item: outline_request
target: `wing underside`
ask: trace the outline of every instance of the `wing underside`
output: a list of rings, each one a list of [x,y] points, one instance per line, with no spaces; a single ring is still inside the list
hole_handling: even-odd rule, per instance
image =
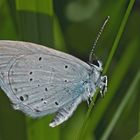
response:
[[[72,56],[50,49],[40,46],[40,47],[34,44],[19,42],[5,42],[0,41],[0,85],[12,102],[14,104],[15,108],[20,110],[33,117],[37,117],[46,115],[57,111],[65,105],[74,100],[78,97],[84,92],[84,88],[81,83],[88,78],[88,72],[89,66],[85,63],[78,59]]]

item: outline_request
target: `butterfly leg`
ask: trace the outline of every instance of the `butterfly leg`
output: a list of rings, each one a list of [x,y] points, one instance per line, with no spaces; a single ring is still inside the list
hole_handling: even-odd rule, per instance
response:
[[[77,99],[71,102],[62,108],[60,109],[59,110],[57,113],[55,117],[49,125],[49,126],[54,127],[62,123],[68,119],[68,118],[72,116],[73,112],[74,112],[78,105],[82,100],[81,101],[81,97],[78,97]]]
[[[105,95],[106,90],[107,92],[107,76],[101,76],[101,77],[99,85],[101,97],[104,97]]]
[[[92,97],[89,89],[88,87],[87,90],[88,96],[86,100],[88,105],[89,106],[92,101]]]

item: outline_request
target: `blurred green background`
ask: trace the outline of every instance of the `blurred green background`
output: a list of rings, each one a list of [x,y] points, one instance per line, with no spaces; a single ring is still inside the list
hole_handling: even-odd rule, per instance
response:
[[[28,41],[40,44],[66,52],[75,56],[87,62],[91,48],[99,30],[105,18],[109,15],[110,19],[96,47],[95,52],[98,58],[103,62],[108,79],[108,91],[106,95],[103,99],[98,96],[95,99],[95,106],[89,108],[85,102],[79,105],[76,111],[70,119],[61,125],[55,128],[50,128],[48,125],[54,115],[45,116],[41,119],[34,120],[26,117],[20,112],[13,110],[8,99],[2,91],[0,93],[0,140],[140,140],[140,61],[140,0],[117,0],[119,1],[109,0],[106,1],[102,0],[0,0],[0,40],[21,40]]]

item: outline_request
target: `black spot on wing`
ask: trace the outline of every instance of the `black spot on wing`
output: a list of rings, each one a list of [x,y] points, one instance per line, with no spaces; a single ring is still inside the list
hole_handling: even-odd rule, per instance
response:
[[[20,100],[23,101],[24,101],[24,100],[23,96],[20,96]]]
[[[44,104],[47,104],[47,101],[44,101]]]
[[[68,82],[67,78],[66,80],[65,78],[64,82]]]
[[[35,112],[42,112],[40,110],[35,108],[35,110],[34,108]]]
[[[30,78],[30,82],[31,81],[34,79]]]
[[[28,96],[29,95],[25,94],[19,97],[22,102],[28,100]]]
[[[47,87],[46,86],[45,91],[48,91]]]
[[[65,65],[65,69],[69,68],[68,67],[68,65]]]
[[[32,71],[28,74],[32,75],[33,72]]]
[[[56,100],[55,105],[59,106],[57,105],[59,105],[57,101]]]
[[[39,61],[43,60],[42,59],[42,57],[39,57]]]

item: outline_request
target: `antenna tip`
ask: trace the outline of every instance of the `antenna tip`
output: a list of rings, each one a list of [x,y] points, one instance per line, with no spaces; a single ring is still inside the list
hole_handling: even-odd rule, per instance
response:
[[[107,20],[111,19],[110,18],[110,16],[107,16]]]
[[[107,18],[106,18],[104,23],[103,26],[103,28],[108,21],[109,21],[110,17],[111,16],[107,16]]]

